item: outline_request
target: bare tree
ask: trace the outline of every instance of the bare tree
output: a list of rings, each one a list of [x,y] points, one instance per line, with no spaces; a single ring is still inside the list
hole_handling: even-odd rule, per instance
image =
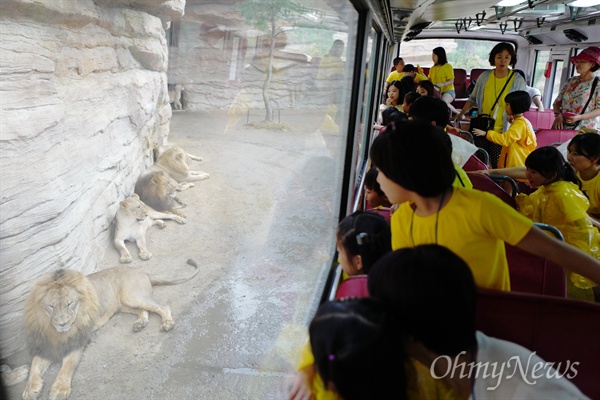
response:
[[[264,32],[268,32],[270,44],[266,69],[265,76],[262,87],[262,95],[266,110],[265,121],[273,121],[273,110],[270,99],[269,91],[273,70],[273,61],[277,37],[284,32],[284,25],[288,26],[305,13],[311,12],[311,10],[291,0],[246,0],[239,5],[242,14],[250,24],[254,25],[258,29]]]

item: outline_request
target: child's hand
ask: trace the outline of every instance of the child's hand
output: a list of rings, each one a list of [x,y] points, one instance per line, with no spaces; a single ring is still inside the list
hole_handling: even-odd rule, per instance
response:
[[[477,136],[484,136],[488,133],[487,132],[480,129],[474,128],[473,130],[473,134]]]
[[[298,371],[295,375],[293,380],[291,390],[290,388],[288,399],[291,400],[314,400],[314,396],[311,390],[312,381],[314,374],[314,368],[311,366]],[[309,369],[313,371],[312,377],[309,371]]]

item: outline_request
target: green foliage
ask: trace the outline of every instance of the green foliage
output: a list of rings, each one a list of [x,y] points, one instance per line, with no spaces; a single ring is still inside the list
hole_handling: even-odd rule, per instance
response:
[[[321,56],[328,53],[334,39],[333,37],[335,32],[323,29],[303,28],[295,28],[286,32],[288,36],[288,45],[293,46],[303,53],[313,56]]]
[[[468,71],[474,68],[492,68],[489,64],[488,60],[489,54],[496,42],[471,40],[456,40],[458,46],[454,52],[448,54],[449,63],[455,68],[462,68]]]
[[[238,4],[241,13],[246,19],[250,23],[260,30],[265,32],[270,30],[271,21],[276,21],[281,19],[286,20],[291,20],[303,13],[311,11],[309,9],[291,0],[246,0]]]

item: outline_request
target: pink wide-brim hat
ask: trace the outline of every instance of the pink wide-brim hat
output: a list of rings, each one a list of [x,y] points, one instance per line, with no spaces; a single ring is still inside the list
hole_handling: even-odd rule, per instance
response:
[[[594,62],[600,66],[600,47],[591,46],[583,50],[582,52],[575,56],[570,58],[571,62],[575,63],[577,61],[587,61]]]

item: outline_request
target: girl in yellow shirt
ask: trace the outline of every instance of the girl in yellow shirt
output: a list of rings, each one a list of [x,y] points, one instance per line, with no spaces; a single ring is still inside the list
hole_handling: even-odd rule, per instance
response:
[[[473,134],[484,137],[489,141],[501,145],[502,148],[498,162],[498,168],[507,168],[525,165],[525,159],[537,147],[536,137],[531,124],[522,114],[529,109],[531,101],[529,94],[524,91],[516,91],[505,95],[506,113],[513,120],[508,130],[504,133],[493,130],[486,131],[474,128]]]
[[[434,63],[433,67],[430,69],[428,77],[430,80],[440,92],[442,98],[448,105],[453,114],[457,114],[459,111],[454,108],[451,103],[455,98],[456,96],[453,83],[454,81],[454,69],[448,62],[445,50],[443,47],[435,47],[432,52],[432,59]]]
[[[536,150],[529,155],[525,162],[527,178],[532,186],[539,188],[531,195],[519,194],[516,198],[519,212],[536,222],[546,223],[559,229],[563,235],[565,242],[600,260],[600,232],[594,227],[588,214],[589,200],[580,190],[580,182],[571,166],[564,159],[561,153],[555,147],[547,146]],[[570,273],[567,288],[568,297],[592,300],[594,296],[592,289],[596,284],[592,281],[576,273]]]

